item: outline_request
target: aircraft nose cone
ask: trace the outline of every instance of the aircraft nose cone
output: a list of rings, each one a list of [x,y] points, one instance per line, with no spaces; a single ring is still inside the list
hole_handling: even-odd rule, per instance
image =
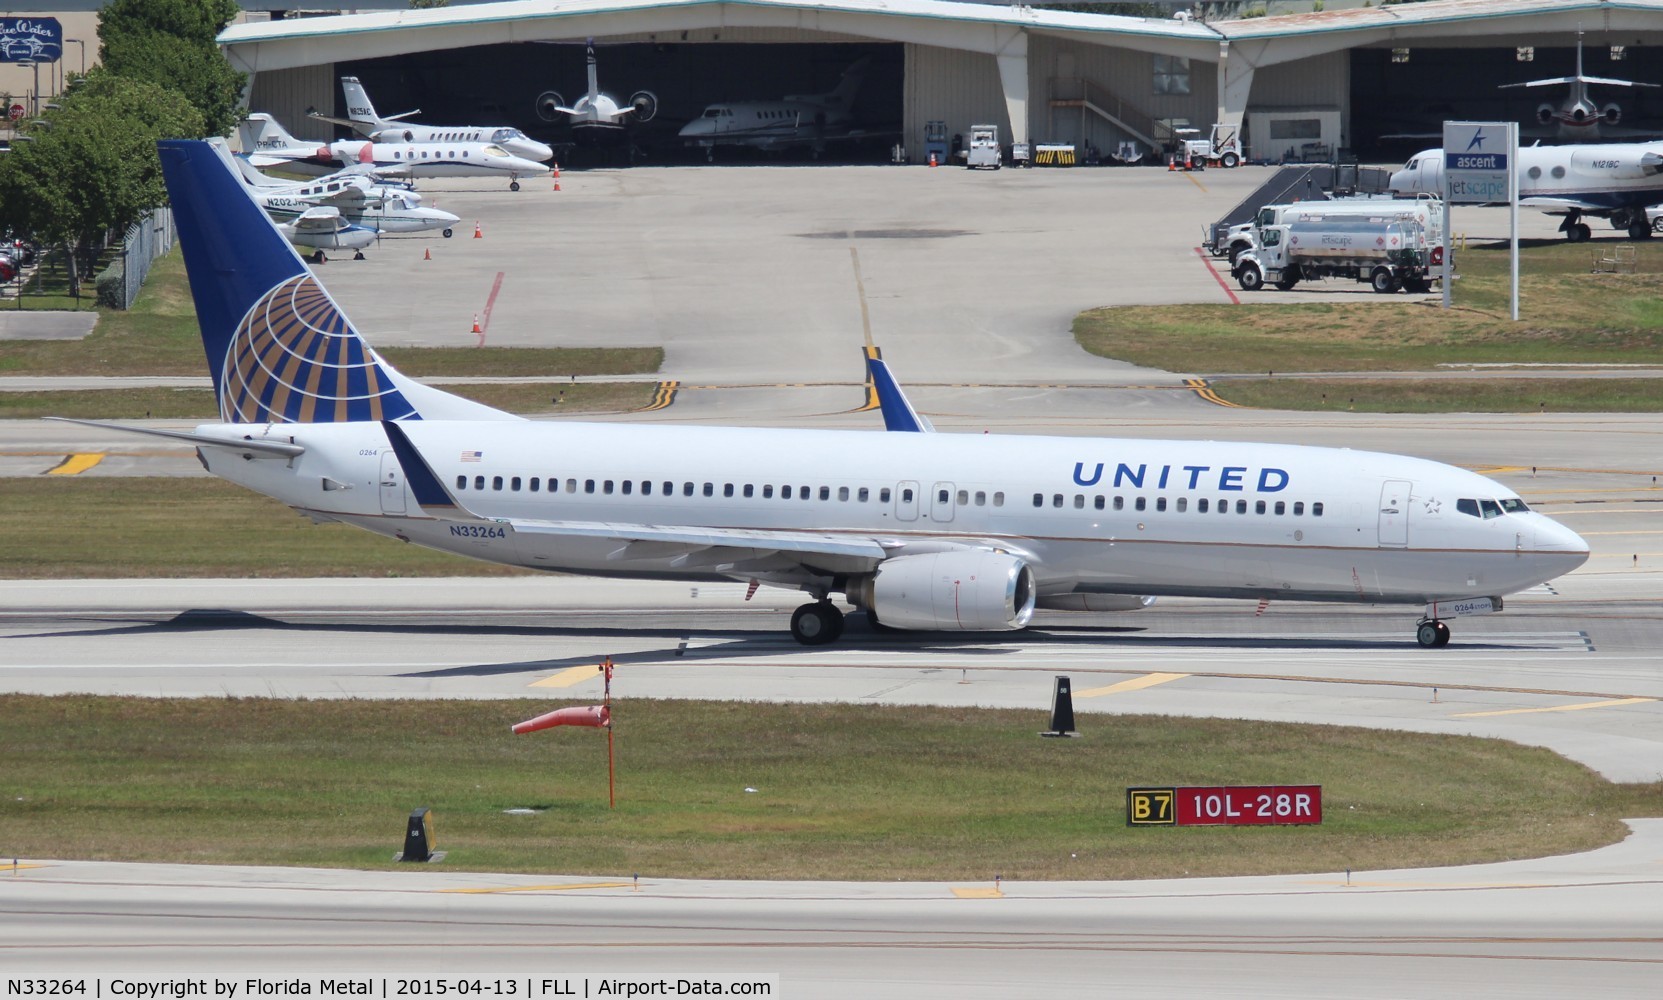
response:
[[[1569,528],[1547,517],[1542,517],[1535,528],[1535,546],[1538,551],[1558,553],[1581,557],[1578,565],[1588,557],[1590,550],[1588,543],[1578,534]]]

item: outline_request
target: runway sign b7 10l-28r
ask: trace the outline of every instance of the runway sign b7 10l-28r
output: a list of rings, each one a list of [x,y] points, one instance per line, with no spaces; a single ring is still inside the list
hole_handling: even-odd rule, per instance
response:
[[[1320,824],[1322,816],[1321,785],[1298,785],[1294,786],[1220,786],[1127,788],[1127,823],[1131,826],[1273,825]]]

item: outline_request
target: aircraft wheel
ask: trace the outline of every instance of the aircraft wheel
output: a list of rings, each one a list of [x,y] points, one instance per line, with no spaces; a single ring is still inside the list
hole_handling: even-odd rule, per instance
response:
[[[1650,239],[1653,231],[1651,226],[1642,220],[1635,222],[1629,226],[1627,231],[1630,238],[1636,240]]]
[[[1587,225],[1580,222],[1569,227],[1565,231],[1567,241],[1573,243],[1587,242],[1591,237],[1591,228]]]
[[[442,233],[443,237],[447,239],[451,238],[453,235],[453,229],[449,228],[445,228]]]
[[[1398,289],[1398,282],[1396,276],[1387,268],[1381,267],[1374,270],[1371,275],[1371,287],[1376,293],[1385,294],[1395,293]]]
[[[834,641],[843,633],[844,615],[827,600],[801,605],[793,614],[790,627],[793,638],[802,645],[824,645]]]
[[[1441,621],[1434,623],[1437,635],[1434,645],[1435,648],[1441,648],[1447,646],[1450,641],[1451,635],[1451,631],[1447,624]]]
[[[324,252],[320,249],[315,251],[311,258],[313,263],[320,264],[327,263],[327,258]]]
[[[515,181],[511,181],[510,190],[515,192],[519,191],[521,186],[517,180]]]
[[[357,251],[354,255],[354,260],[358,260],[360,261],[366,259],[362,251]]]
[[[1244,291],[1256,291],[1262,288],[1264,281],[1263,272],[1256,263],[1248,263],[1242,267],[1237,276],[1238,283]]]
[[[1239,165],[1240,160],[1237,154],[1233,152],[1225,152],[1220,159],[1221,166],[1225,168],[1233,168]]]
[[[1418,644],[1424,648],[1436,648],[1439,644],[1439,628],[1442,627],[1446,636],[1448,631],[1447,626],[1443,626],[1441,622],[1429,621],[1424,621],[1417,626],[1416,637]]]

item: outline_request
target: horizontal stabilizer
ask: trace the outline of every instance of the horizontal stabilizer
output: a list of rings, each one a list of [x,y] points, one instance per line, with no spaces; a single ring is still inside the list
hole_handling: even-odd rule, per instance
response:
[[[303,455],[306,449],[301,445],[287,441],[277,441],[246,436],[234,438],[223,438],[187,432],[173,431],[73,418],[48,416],[44,419],[186,442],[200,446],[220,448],[245,454],[247,458],[290,459]]]

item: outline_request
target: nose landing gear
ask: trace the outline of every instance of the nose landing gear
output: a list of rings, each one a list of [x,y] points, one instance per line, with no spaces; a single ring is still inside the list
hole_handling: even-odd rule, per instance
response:
[[[1451,632],[1448,626],[1442,621],[1431,619],[1423,619],[1417,625],[1416,637],[1420,646],[1424,648],[1440,648],[1445,646],[1450,642]]]

